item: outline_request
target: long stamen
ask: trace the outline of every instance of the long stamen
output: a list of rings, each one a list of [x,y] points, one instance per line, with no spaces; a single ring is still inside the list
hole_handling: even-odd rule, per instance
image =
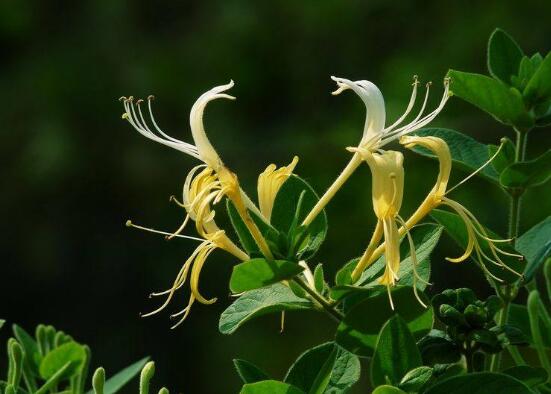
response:
[[[125,224],[128,227],[130,227],[142,230],[167,236],[174,236],[180,238],[188,239],[197,241],[202,242],[205,240],[200,238],[189,236],[176,234],[157,230],[150,228],[145,227],[134,224],[131,220],[127,220]]]
[[[413,85],[412,83],[413,88],[409,103],[405,111],[402,116],[401,116],[390,126],[389,126],[383,130],[383,134],[384,133],[391,130],[395,127],[402,123],[403,121],[411,111],[414,106],[416,100],[417,90],[419,84],[418,77],[416,74],[413,78],[414,80]]]
[[[466,182],[480,172],[494,160],[500,152],[501,150],[504,146],[507,140],[503,139],[502,139],[500,144],[496,152],[482,165],[476,170],[457,184],[448,190],[445,194],[446,195],[452,192],[452,191]]]

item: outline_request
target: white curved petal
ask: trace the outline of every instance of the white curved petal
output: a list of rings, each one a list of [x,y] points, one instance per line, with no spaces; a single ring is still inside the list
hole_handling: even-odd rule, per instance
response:
[[[382,137],[382,132],[384,128],[386,115],[383,95],[376,85],[371,82],[366,80],[356,81],[351,81],[347,79],[335,77],[330,77],[336,82],[339,87],[333,94],[339,94],[343,91],[349,89],[353,90],[362,100],[366,107],[366,119],[362,138],[360,144],[360,146]]]
[[[190,124],[193,138],[201,160],[207,164],[210,167],[216,170],[222,163],[220,158],[208,138],[205,131],[203,123],[203,116],[206,105],[213,100],[219,98],[235,99],[235,97],[222,93],[234,86],[233,80],[228,84],[215,87],[200,96],[194,104],[190,113]]]

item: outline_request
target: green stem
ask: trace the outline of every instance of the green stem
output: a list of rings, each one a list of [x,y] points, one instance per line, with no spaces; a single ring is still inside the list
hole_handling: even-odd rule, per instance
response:
[[[504,300],[505,304],[503,308],[500,312],[498,320],[498,326],[504,326],[507,322],[509,313],[509,309],[510,301]],[[496,354],[492,355],[490,363],[490,372],[496,372],[499,370],[501,362],[501,352]]]
[[[326,299],[311,288],[299,278],[296,277],[292,279],[296,283],[308,293],[324,310],[329,316],[339,323],[344,319],[344,315],[333,307],[333,305]]]
[[[530,327],[535,347],[542,366],[548,373],[551,377],[551,363],[546,353],[539,322],[540,308],[541,300],[538,291],[535,290],[529,293],[527,305]]]
[[[508,237],[513,239],[513,247],[518,236],[520,224],[520,216],[521,198],[524,190],[514,189],[510,191],[511,198],[510,199],[510,211],[508,233]],[[515,130],[516,134],[515,159],[515,163],[518,162],[524,161],[526,153],[527,141],[528,133],[523,131]]]
[[[507,348],[511,357],[518,367],[519,366],[524,366],[528,364],[526,362],[515,345],[509,345]]]

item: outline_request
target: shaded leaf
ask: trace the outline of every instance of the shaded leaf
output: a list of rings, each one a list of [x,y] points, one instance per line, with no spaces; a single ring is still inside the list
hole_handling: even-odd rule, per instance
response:
[[[384,385],[376,388],[372,393],[373,394],[406,394],[404,391],[396,387],[388,385]]]
[[[378,334],[384,323],[394,315],[399,314],[406,322],[413,335],[418,338],[430,331],[433,323],[433,315],[432,308],[425,309],[415,298],[411,287],[399,286],[392,289],[392,296],[394,304],[394,310],[392,310],[386,290],[370,296],[354,305],[346,315],[338,327],[336,337],[336,342],[346,349],[361,356],[371,356],[374,350]],[[423,293],[418,292],[426,305],[430,304]]]
[[[532,77],[524,90],[523,95],[527,101],[534,104],[538,102],[545,101],[551,98],[551,51],[545,57]]]
[[[533,227],[518,238],[515,245],[518,251],[526,258],[527,264],[525,268],[524,273],[527,282],[531,280],[541,265],[551,254],[551,216],[548,217]]]
[[[537,368],[528,366],[516,366],[507,369],[503,371],[503,375],[504,374],[511,376],[521,381],[529,387],[533,387],[537,386],[546,382],[548,378],[548,375],[545,369],[541,368]]]
[[[332,369],[330,372],[328,382],[323,392],[326,394],[331,394],[344,393],[355,383],[360,379],[360,363],[358,357],[341,348],[332,342],[330,342],[315,347],[306,351],[298,357],[287,373],[284,381],[294,385],[306,392],[309,392],[324,366],[330,360]]]
[[[421,365],[422,363],[421,357],[414,338],[409,330],[405,321],[398,315],[390,318],[382,328],[379,334],[370,367],[371,380],[372,384],[377,386],[389,383],[396,385],[400,382],[407,372]]]
[[[416,368],[409,371],[402,379],[399,385],[399,387],[407,392],[419,392],[422,387],[432,378],[433,374],[433,369],[429,367],[425,366],[421,366]]]
[[[510,376],[498,373],[482,372],[480,373],[472,373],[464,375],[454,376],[438,383],[428,389],[424,394],[486,394],[490,393],[509,394],[534,394],[533,391],[520,381]]]
[[[251,362],[244,360],[238,359],[234,359],[233,362],[234,365],[238,374],[244,383],[252,383],[265,380],[269,380],[269,376],[263,371]]]
[[[505,169],[500,176],[500,182],[504,187],[515,188],[527,188],[541,185],[547,182],[551,177],[551,150],[548,150],[547,152],[535,159],[530,161],[513,163]]]
[[[489,38],[487,59],[489,73],[495,78],[499,79],[507,84],[511,84],[511,76],[516,75],[518,71],[523,54],[521,49],[518,45],[507,33],[500,29],[496,29]]]

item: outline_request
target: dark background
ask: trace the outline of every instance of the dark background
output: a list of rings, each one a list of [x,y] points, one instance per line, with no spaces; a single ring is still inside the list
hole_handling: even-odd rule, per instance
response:
[[[209,106],[205,120],[209,136],[228,165],[237,173],[246,189],[253,195],[257,175],[271,162],[287,164],[295,153],[302,158],[296,171],[321,192],[334,179],[351,155],[343,149],[359,142],[364,118],[363,104],[351,93],[333,98],[331,75],[375,81],[385,95],[389,121],[400,115],[408,102],[412,75],[434,81],[431,107],[441,98],[441,80],[449,68],[485,73],[485,47],[489,34],[498,25],[512,34],[528,53],[551,50],[551,2],[535,1],[390,2],[386,1],[205,1],[201,2],[88,0],[60,1],[3,0],[0,4],[0,78],[1,232],[0,317],[32,330],[37,323],[50,323],[93,347],[93,367],[104,365],[109,375],[146,354],[157,362],[156,384],[164,384],[177,393],[237,393],[240,382],[232,367],[231,358],[251,359],[279,379],[302,350],[332,338],[334,323],[313,312],[287,316],[287,330],[279,335],[279,317],[268,316],[248,324],[230,338],[217,333],[217,317],[230,301],[227,283],[233,260],[220,251],[211,256],[202,274],[201,288],[206,296],[217,296],[219,301],[210,308],[197,304],[186,324],[171,332],[167,313],[144,320],[137,315],[157,307],[146,295],[169,284],[196,243],[192,241],[164,241],[162,237],[124,228],[125,219],[166,230],[176,229],[184,214],[167,197],[179,193],[187,171],[198,163],[191,158],[147,140],[120,119],[122,108],[118,96],[156,94],[156,120],[172,135],[189,141],[188,111],[200,93],[234,78],[237,102],[220,101]],[[373,225],[369,173],[366,166],[350,181],[328,208],[330,231],[319,256],[331,275],[347,260],[363,252]],[[454,98],[433,125],[458,129],[488,144],[512,133],[487,115]],[[484,224],[504,234],[507,217],[507,201],[497,189],[481,180],[474,180],[455,193],[455,198],[474,210]],[[450,287],[473,286],[481,296],[490,292],[474,264],[453,265],[442,260],[444,256],[461,252],[445,237],[433,259],[433,292]],[[434,182],[436,163],[406,153],[406,193],[401,215],[408,216]],[[550,211],[549,187],[539,187],[527,194],[521,227],[524,232]],[[531,134],[528,156],[533,157],[549,146],[549,130],[537,129]],[[173,312],[186,305],[188,294],[180,294],[168,309]],[[453,183],[466,174],[456,169]],[[9,328],[2,329],[1,338],[7,339]]]

